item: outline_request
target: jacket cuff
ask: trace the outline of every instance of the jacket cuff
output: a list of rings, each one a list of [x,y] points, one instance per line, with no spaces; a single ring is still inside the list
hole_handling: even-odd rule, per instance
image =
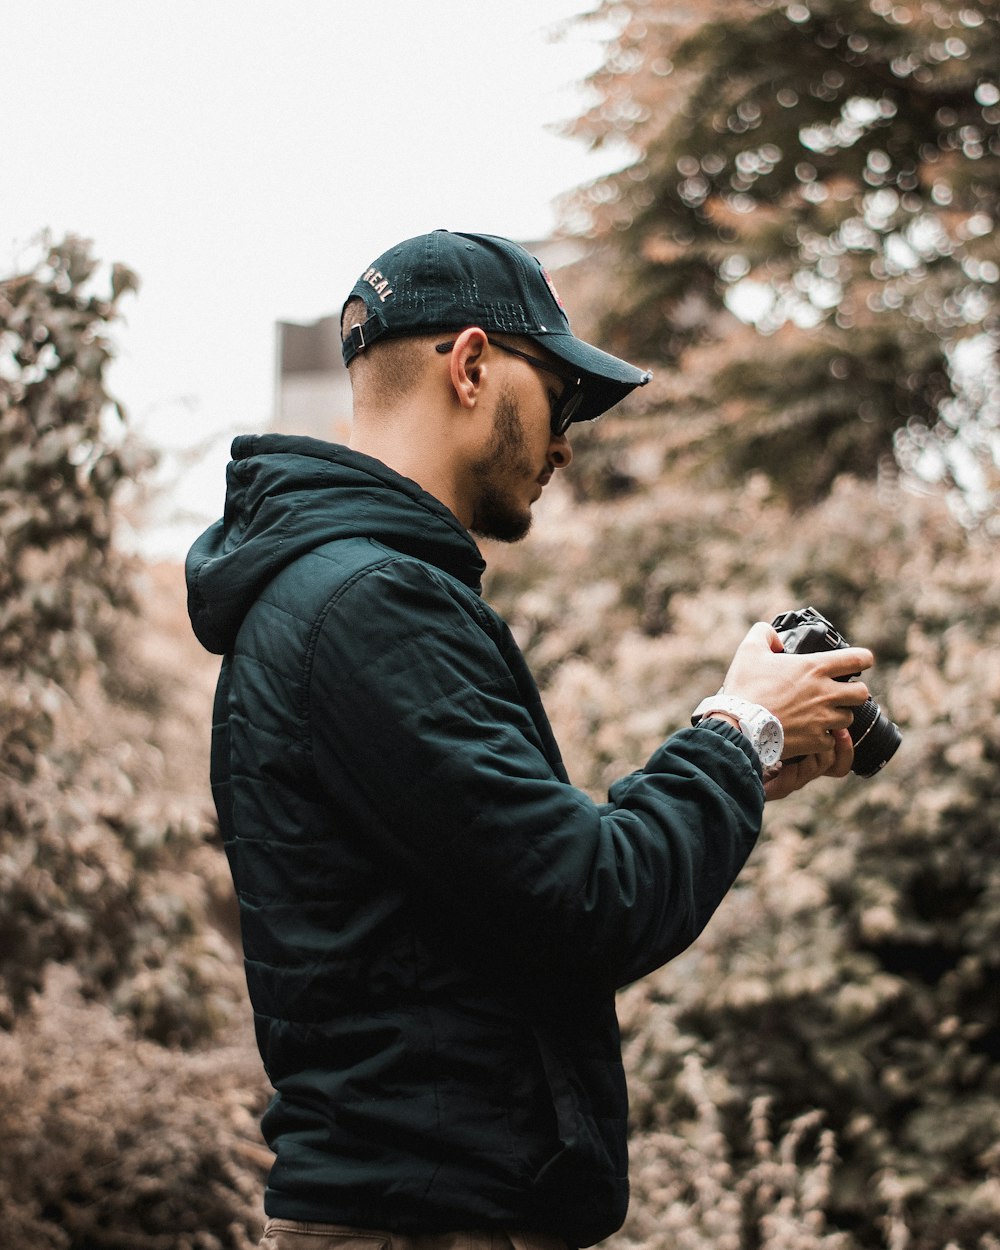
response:
[[[749,740],[740,730],[723,720],[706,717],[694,728],[693,732],[706,732],[715,734],[724,738],[741,749],[753,766],[755,771],[759,777],[763,778],[763,769],[758,755]]]

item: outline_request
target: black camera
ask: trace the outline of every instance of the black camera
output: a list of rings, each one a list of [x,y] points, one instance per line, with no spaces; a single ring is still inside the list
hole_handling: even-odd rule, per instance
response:
[[[876,702],[870,696],[863,705],[854,711],[854,719],[849,731],[854,748],[853,772],[867,779],[881,769],[895,753],[901,742],[901,735],[897,726],[886,717]],[[785,653],[804,654],[846,649],[851,646],[815,608],[807,607],[779,614],[771,623],[781,639]],[[837,680],[851,681],[850,674]]]

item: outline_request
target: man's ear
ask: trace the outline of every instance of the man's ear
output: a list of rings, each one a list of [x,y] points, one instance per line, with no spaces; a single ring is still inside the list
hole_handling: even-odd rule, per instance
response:
[[[489,344],[486,332],[478,327],[468,327],[457,336],[449,356],[450,381],[462,407],[474,408],[486,379],[487,369],[485,354]]]

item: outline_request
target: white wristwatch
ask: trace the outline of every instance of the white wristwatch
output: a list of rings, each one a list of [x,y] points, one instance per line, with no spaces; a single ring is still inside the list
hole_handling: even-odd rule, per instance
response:
[[[735,696],[720,692],[702,700],[692,714],[692,725],[696,725],[704,718],[714,712],[724,712],[736,718],[744,735],[749,739],[760,760],[762,766],[766,769],[776,764],[780,759],[784,744],[784,735],[780,720],[765,708]]]

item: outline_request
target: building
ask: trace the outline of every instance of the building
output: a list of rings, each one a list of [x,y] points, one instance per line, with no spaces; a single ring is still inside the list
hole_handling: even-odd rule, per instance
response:
[[[349,438],[352,406],[350,381],[341,355],[339,315],[329,315],[309,324],[278,322],[276,326],[276,371],[273,430],[280,433],[306,435],[333,442],[345,442]]]

